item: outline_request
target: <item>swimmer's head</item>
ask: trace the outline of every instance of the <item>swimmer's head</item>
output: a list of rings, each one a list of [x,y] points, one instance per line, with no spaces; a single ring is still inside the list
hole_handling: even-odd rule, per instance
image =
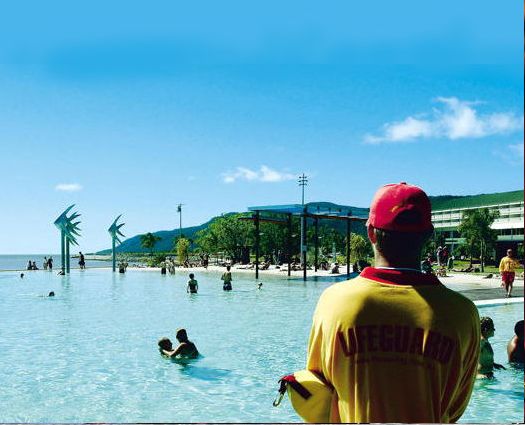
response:
[[[172,343],[170,339],[166,337],[162,337],[158,342],[158,344],[159,348],[167,351],[171,351],[172,349]]]
[[[263,283],[262,282],[258,284],[258,289],[261,289],[263,285]]]
[[[20,278],[24,278],[24,273],[21,273],[20,276]]]
[[[495,329],[493,321],[490,317],[480,317],[481,335],[486,336],[494,333]]]
[[[186,330],[183,328],[179,328],[176,333],[176,337],[179,342],[183,342],[188,340],[188,338]]]
[[[524,320],[519,320],[521,321],[516,322],[514,329],[515,334],[520,338],[523,338],[524,336]]]
[[[190,273],[189,276],[190,279],[194,279],[194,274],[192,273]]]
[[[48,295],[50,297],[54,297],[55,295],[54,291],[50,291]]]

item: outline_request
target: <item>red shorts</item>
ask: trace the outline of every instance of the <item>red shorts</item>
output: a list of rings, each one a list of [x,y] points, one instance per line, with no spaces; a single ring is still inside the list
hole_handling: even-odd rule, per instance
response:
[[[503,283],[507,284],[511,284],[514,282],[515,276],[515,272],[502,272],[502,279]]]

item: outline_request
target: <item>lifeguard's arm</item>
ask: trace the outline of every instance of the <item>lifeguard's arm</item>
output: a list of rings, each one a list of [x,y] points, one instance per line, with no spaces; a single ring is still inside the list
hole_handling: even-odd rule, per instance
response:
[[[476,378],[480,353],[479,345],[480,337],[479,317],[476,311],[473,320],[473,326],[470,343],[463,361],[464,365],[462,373],[458,378],[458,383],[453,400],[451,402],[449,412],[450,423],[454,423],[457,422],[463,414],[468,405]]]

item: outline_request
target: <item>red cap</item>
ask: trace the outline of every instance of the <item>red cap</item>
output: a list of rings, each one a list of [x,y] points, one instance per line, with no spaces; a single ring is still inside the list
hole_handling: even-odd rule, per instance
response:
[[[371,225],[375,228],[400,232],[421,232],[433,230],[433,226],[431,220],[431,204],[429,198],[421,188],[403,182],[398,184],[389,184],[382,187],[377,191],[371,204],[367,225]]]

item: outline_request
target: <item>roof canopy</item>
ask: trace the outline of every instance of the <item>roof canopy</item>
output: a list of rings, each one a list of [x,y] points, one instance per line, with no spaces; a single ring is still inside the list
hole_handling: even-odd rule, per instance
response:
[[[344,218],[351,217],[357,219],[361,219],[366,220],[368,217],[368,209],[349,206],[340,205],[328,202],[311,202],[304,205],[298,204],[259,206],[248,207],[248,210],[254,212],[265,212],[277,214],[284,214],[301,215],[305,213],[309,216],[317,216],[325,218],[335,218],[339,217]]]

